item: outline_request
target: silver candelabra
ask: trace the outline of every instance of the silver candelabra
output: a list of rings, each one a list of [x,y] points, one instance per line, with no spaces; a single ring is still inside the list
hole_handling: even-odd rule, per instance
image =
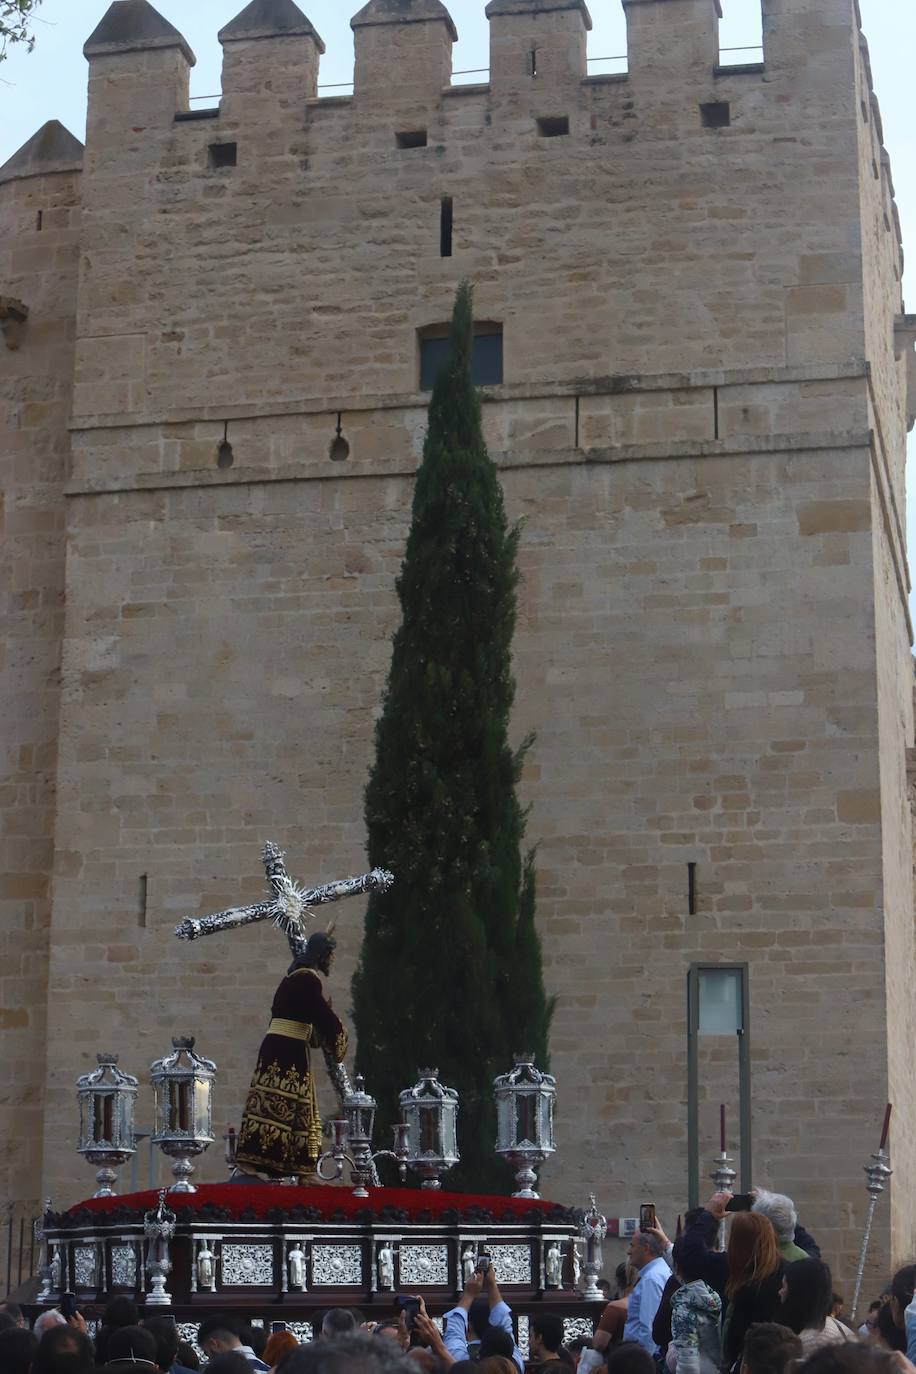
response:
[[[355,1080],[355,1087],[343,1099],[344,1116],[332,1121],[333,1136],[331,1149],[322,1153],[317,1162],[318,1176],[327,1183],[341,1178],[345,1164],[349,1164],[356,1197],[368,1198],[368,1186],[380,1184],[375,1162],[381,1158],[390,1158],[398,1164],[401,1181],[405,1181],[409,1149],[409,1127],[403,1123],[393,1126],[394,1146],[392,1150],[372,1151],[371,1139],[377,1102],[364,1089],[363,1078],[358,1075]],[[329,1164],[331,1172],[324,1172]]]

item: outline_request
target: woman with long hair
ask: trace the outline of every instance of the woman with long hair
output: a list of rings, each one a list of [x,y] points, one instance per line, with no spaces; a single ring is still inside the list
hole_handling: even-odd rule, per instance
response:
[[[906,1324],[907,1308],[913,1303],[916,1284],[916,1265],[909,1264],[897,1270],[891,1282],[889,1299],[882,1307],[878,1315],[877,1332],[879,1343],[892,1351],[907,1353],[908,1347]],[[916,1332],[915,1330],[913,1348],[916,1354]]]
[[[828,1266],[820,1260],[808,1258],[786,1265],[781,1292],[781,1303],[777,1316],[778,1321],[799,1336],[806,1356],[821,1346],[855,1339],[853,1333],[832,1315],[832,1277]]]
[[[728,1278],[724,1289],[727,1305],[723,1331],[723,1365],[726,1370],[739,1363],[746,1332],[753,1323],[773,1321],[778,1307],[783,1268],[775,1231],[769,1219],[759,1213],[743,1212],[735,1215],[731,1225],[727,1251]]]

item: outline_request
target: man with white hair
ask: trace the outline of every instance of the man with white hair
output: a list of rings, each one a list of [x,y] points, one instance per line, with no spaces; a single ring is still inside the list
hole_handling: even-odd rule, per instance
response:
[[[757,1189],[752,1210],[768,1218],[776,1234],[780,1254],[786,1262],[810,1258],[810,1254],[796,1243],[796,1232],[798,1225],[797,1213],[793,1200],[786,1195],[771,1192],[764,1189]]]
[[[38,1316],[34,1322],[33,1331],[34,1335],[40,1340],[46,1331],[60,1325],[67,1325],[66,1320],[60,1311],[56,1309],[49,1309]]]

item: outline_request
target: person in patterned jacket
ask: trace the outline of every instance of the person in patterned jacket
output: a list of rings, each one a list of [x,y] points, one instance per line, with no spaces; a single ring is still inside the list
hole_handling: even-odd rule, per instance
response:
[[[273,998],[270,1024],[261,1044],[237,1142],[236,1167],[240,1173],[267,1179],[295,1176],[302,1182],[315,1182],[322,1135],[315,1082],[310,1059],[310,1049],[321,1049],[330,1062],[342,1063],[348,1044],[348,1033],[325,998],[321,975],[328,975],[335,957],[336,942],[330,934],[318,931],[309,938],[304,952],[294,960]]]

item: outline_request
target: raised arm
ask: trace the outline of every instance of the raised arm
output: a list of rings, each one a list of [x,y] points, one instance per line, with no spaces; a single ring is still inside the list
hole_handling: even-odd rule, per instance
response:
[[[503,1300],[492,1263],[488,1266],[484,1279],[484,1288],[490,1304],[489,1324],[505,1331],[511,1336],[513,1343],[513,1359],[522,1374],[525,1369],[525,1359],[515,1340],[510,1308]]]

